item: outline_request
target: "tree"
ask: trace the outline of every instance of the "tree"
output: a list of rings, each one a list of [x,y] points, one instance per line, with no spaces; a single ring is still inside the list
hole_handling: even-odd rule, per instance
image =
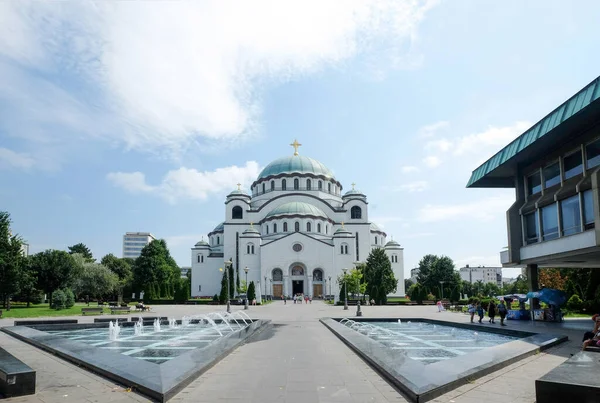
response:
[[[223,276],[221,282],[221,289],[220,293],[219,298],[220,303],[226,303],[227,301],[228,296],[227,277],[227,270],[223,270]],[[231,295],[229,295],[229,298],[231,298]]]
[[[119,287],[119,279],[117,275],[109,269],[103,265],[98,263],[93,263],[84,261],[80,276],[77,278],[73,287],[77,295],[88,295],[99,299],[106,295],[114,292]]]
[[[95,260],[90,250],[86,245],[82,243],[79,243],[68,247],[69,252],[68,253],[73,255],[74,254],[81,254],[87,262],[95,262]]]
[[[561,274],[559,269],[551,268],[543,268],[539,270],[539,274],[538,279],[540,287],[552,288],[554,289],[565,290],[566,284],[567,276],[563,277]]]
[[[176,283],[176,287],[174,295],[174,299],[176,302],[183,303],[187,301],[191,297],[190,283],[187,278],[180,278]]]
[[[363,274],[360,270],[355,268],[346,273],[345,275],[343,274],[338,277],[338,283],[340,284],[347,283],[348,292],[354,295],[364,293],[366,285],[363,280]]]
[[[136,259],[133,268],[133,282],[135,289],[146,292],[149,300],[161,298],[171,298],[174,292],[176,282],[180,275],[180,270],[173,258],[171,256],[165,240],[161,239],[152,241],[142,249],[140,256]]]
[[[80,269],[73,256],[64,251],[56,250],[47,250],[34,255],[32,261],[32,265],[38,276],[38,289],[43,289],[50,297],[49,302],[52,307],[52,293],[56,290],[69,287],[79,275]]]
[[[375,300],[377,304],[385,304],[387,300],[387,295],[396,291],[398,281],[395,277],[391,267],[391,263],[385,252],[382,248],[376,248],[370,252],[366,262],[365,272],[364,274],[367,285],[366,290],[370,297]]]
[[[414,284],[411,279],[404,279],[405,290],[407,291],[410,287]]]
[[[433,255],[430,254],[423,257],[418,265],[419,273],[417,281],[437,297],[441,297],[442,291],[440,282],[443,281],[444,287],[448,287],[449,289],[461,283],[460,275],[454,270],[455,268],[453,261],[449,257]]]
[[[247,297],[248,301],[251,301],[255,299],[256,297],[255,285],[254,281],[251,281],[249,287],[248,285]]]
[[[112,254],[107,254],[102,258],[101,263],[113,272],[118,276],[119,280],[117,288],[119,302],[121,302],[124,293],[124,289],[131,286],[133,279],[133,275],[132,266],[128,259],[120,258],[117,257]]]
[[[229,287],[230,285],[229,293],[230,297],[234,297],[236,288],[233,264],[232,264],[228,266],[229,278]]]
[[[21,272],[25,259],[22,253],[22,239],[17,235],[12,235],[10,227],[11,221],[9,213],[0,211],[0,294],[4,306],[10,311],[10,300],[11,296],[19,292],[21,277]]]
[[[38,303],[42,296],[39,296],[40,292],[37,288],[37,274],[33,265],[33,256],[29,256],[24,259],[24,263],[20,275],[20,291],[21,301],[25,300],[27,303],[27,307],[30,307],[31,300],[37,301],[34,303]]]

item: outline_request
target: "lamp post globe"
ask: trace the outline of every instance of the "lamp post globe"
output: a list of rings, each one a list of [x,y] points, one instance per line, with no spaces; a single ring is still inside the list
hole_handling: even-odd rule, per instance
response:
[[[227,312],[229,313],[231,312],[230,301],[230,297],[229,293],[230,287],[229,268],[230,265],[232,265],[232,261],[228,260],[224,262],[226,272],[227,284]]]
[[[343,280],[344,298],[344,310],[348,310],[348,305],[347,296],[348,292],[347,287],[346,274],[348,270],[349,269],[346,268],[342,269],[344,274]]]
[[[247,310],[249,305],[248,300],[248,287],[249,289],[248,280],[248,274],[249,268],[246,266],[244,269],[245,274],[246,286],[246,293],[244,309]]]

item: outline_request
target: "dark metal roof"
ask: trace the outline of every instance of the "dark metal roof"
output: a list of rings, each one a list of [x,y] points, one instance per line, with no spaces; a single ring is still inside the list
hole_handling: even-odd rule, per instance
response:
[[[515,187],[512,178],[516,172],[516,166],[521,162],[547,153],[548,148],[563,140],[563,136],[569,135],[581,128],[594,113],[600,111],[600,101],[595,102],[600,96],[600,76],[585,87],[538,122],[479,167],[473,171],[467,187]]]

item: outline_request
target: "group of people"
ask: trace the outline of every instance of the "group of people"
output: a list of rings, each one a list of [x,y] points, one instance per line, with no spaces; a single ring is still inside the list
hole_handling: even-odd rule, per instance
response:
[[[582,342],[583,342],[582,346],[582,350],[584,350],[588,347],[600,347],[600,314],[596,314],[591,317],[594,322],[594,326],[593,331],[589,332],[585,332]]]
[[[508,313],[508,309],[504,300],[505,299],[501,299],[497,305],[493,300],[489,302],[487,308],[487,312],[489,319],[488,323],[495,324],[495,318],[497,315],[500,316],[500,326],[508,326],[504,323]],[[471,301],[468,306],[468,312],[470,315],[470,322],[474,324],[474,317],[476,313],[479,317],[479,323],[482,323],[484,316],[486,311],[480,301],[475,302]]]

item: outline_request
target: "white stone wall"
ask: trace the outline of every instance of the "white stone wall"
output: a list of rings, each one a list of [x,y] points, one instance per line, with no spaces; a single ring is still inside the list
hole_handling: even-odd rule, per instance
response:
[[[223,266],[224,259],[220,258],[208,258],[208,249],[200,249],[194,248],[192,251],[192,262],[191,269],[192,273],[191,286],[191,297],[208,296],[213,296],[220,293],[222,273],[218,269]],[[204,262],[198,264],[197,255],[201,253],[204,254]]]

